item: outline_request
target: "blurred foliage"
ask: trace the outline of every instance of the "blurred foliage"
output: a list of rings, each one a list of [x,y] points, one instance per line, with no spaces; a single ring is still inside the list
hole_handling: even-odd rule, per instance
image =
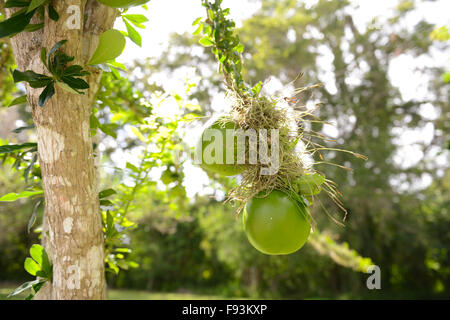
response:
[[[283,83],[291,82],[301,71],[306,74],[300,81],[296,81],[296,86],[319,82],[326,84],[314,98],[323,102],[320,117],[335,122],[337,146],[363,153],[370,158],[364,166],[344,154],[328,153],[334,162],[343,163],[355,170],[349,173],[328,168],[326,172],[340,185],[345,197],[346,207],[350,212],[345,229],[340,229],[318,215],[319,227],[337,239],[348,243],[361,254],[370,258],[382,268],[385,290],[403,294],[407,291],[425,295],[448,292],[448,273],[431,271],[429,267],[448,264],[446,249],[438,251],[439,263],[426,263],[435,248],[449,248],[449,234],[434,231],[420,204],[433,202],[433,196],[441,187],[434,186],[445,180],[448,170],[446,145],[449,140],[448,113],[448,86],[439,79],[442,70],[438,68],[422,68],[418,70],[424,80],[423,85],[429,93],[424,100],[405,100],[398,89],[390,81],[388,70],[395,58],[402,56],[419,57],[430,54],[433,42],[429,35],[436,28],[427,21],[420,21],[410,29],[404,27],[404,22],[415,9],[415,1],[400,1],[394,16],[374,18],[366,29],[356,26],[349,12],[350,3],[346,1],[318,1],[317,5],[307,6],[298,1],[268,1],[262,1],[262,8],[244,23],[238,34],[245,47],[244,79],[251,84],[274,76]],[[175,73],[186,66],[196,66],[203,78],[190,97],[198,100],[209,115],[212,98],[221,89],[205,88],[200,84],[207,82],[223,89],[219,74],[207,74],[214,66],[214,56],[198,44],[199,36],[174,35],[168,49],[159,60],[149,60],[149,65],[158,70]],[[415,130],[420,130],[432,124],[433,136],[430,142],[413,142],[423,155],[415,165],[405,166],[395,159],[406,151],[399,143]],[[439,202],[433,213],[448,230],[448,200]],[[322,247],[328,241],[315,242],[313,238],[310,244],[334,257],[335,251],[330,244],[326,249]],[[421,187],[423,178],[432,178],[433,184],[425,189]],[[331,56],[331,66],[322,65],[324,55]],[[234,237],[234,252],[242,260],[242,255]],[[226,189],[233,184],[232,180],[219,179]],[[436,117],[429,116],[423,109],[435,111]],[[264,256],[251,259],[253,266]],[[358,290],[364,290],[364,281],[358,283]],[[301,101],[311,97],[298,96]],[[324,206],[332,206],[324,200]]]
[[[37,242],[38,235],[35,233],[28,234],[27,229],[27,224],[33,210],[34,203],[26,198],[15,202],[5,202],[0,205],[0,254],[2,257],[0,260],[0,267],[4,275],[2,281],[21,281],[25,279],[31,280],[31,278],[24,269],[23,264],[29,248],[31,244]],[[9,191],[17,191],[21,190],[25,187],[25,183],[21,181],[20,174],[11,171],[10,165],[0,167],[0,191],[3,195]]]
[[[240,220],[236,220],[233,208],[218,201],[221,193],[236,184],[234,178],[209,177],[214,194],[186,197],[185,167],[189,161],[189,149],[182,140],[201,121],[191,121],[214,112],[210,102],[224,86],[211,51],[200,46],[198,35],[174,35],[162,57],[138,61],[126,71],[118,64],[112,65],[114,71],[103,75],[102,86],[91,119],[92,134],[100,167],[102,190],[115,189],[102,199],[105,232],[111,235],[107,243],[108,283],[113,287],[171,291],[200,291],[213,295],[282,298],[329,297],[428,297],[449,295],[450,237],[450,171],[446,160],[450,129],[448,119],[449,85],[441,80],[442,68],[418,68],[428,95],[422,100],[406,100],[390,80],[389,68],[399,56],[427,57],[445,30],[422,20],[410,29],[404,27],[404,21],[416,10],[414,1],[400,1],[392,17],[374,18],[367,28],[356,26],[350,13],[351,3],[342,0],[320,1],[310,6],[295,0],[264,0],[257,13],[245,21],[237,33],[244,46],[242,71],[244,80],[252,85],[273,76],[286,85],[304,71],[304,77],[294,82],[295,87],[323,81],[324,85],[312,98],[323,101],[320,117],[335,123],[336,145],[365,154],[370,160],[364,164],[347,155],[330,152],[327,157],[354,169],[352,173],[326,168],[327,174],[340,185],[349,214],[345,229],[335,225],[326,217],[316,214],[318,228],[305,248],[290,256],[265,256],[253,249],[245,237]],[[35,202],[23,198],[14,203],[0,203],[0,281],[22,280],[26,277],[22,264],[30,245],[38,240],[29,238],[26,229]],[[401,145],[411,132],[432,126],[433,139],[412,144],[420,150],[421,160],[406,167],[395,159],[407,152]],[[22,175],[10,172],[12,157],[0,173],[0,195],[25,189]],[[195,66],[197,79],[186,79],[183,92],[174,92],[163,82],[156,81],[159,74],[179,79],[179,72]],[[367,274],[361,273],[373,262],[381,267],[382,290],[375,292],[366,289]],[[1,85],[1,101],[10,101],[15,88]],[[176,110],[169,116],[160,112],[168,108]],[[29,124],[29,116],[21,112],[19,117]],[[323,199],[323,205],[332,211],[332,204]],[[27,153],[22,169],[33,157]],[[435,117],[428,116],[423,110],[432,110]],[[439,48],[447,48],[446,42],[438,42]],[[315,129],[326,133],[326,128],[319,125]],[[312,97],[298,96],[301,102]],[[35,177],[27,183],[38,183]],[[422,183],[426,177],[432,184]]]
[[[12,100],[12,95],[16,90],[13,80],[10,74],[9,67],[14,67],[14,60],[11,49],[7,43],[0,41],[0,66],[3,66],[0,70],[0,101],[2,102],[1,106],[5,106],[9,104]]]
[[[442,26],[442,27],[434,29],[431,33],[430,36],[431,39],[436,41],[443,42],[449,42],[450,40],[450,33],[447,27],[446,26]],[[444,82],[449,83],[450,81],[450,71],[447,70],[447,71],[442,74],[442,78]]]

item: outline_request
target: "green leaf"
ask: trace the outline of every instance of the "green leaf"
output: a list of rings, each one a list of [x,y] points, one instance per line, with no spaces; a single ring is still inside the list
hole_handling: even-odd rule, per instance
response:
[[[42,88],[47,86],[51,83],[53,83],[53,79],[49,78],[48,79],[44,79],[36,81],[29,82],[29,85],[33,88]]]
[[[32,215],[31,216],[27,225],[27,232],[30,233],[31,229],[33,226],[36,220],[37,210],[41,203],[41,201],[38,201],[35,205],[33,209]]]
[[[139,169],[135,166],[132,164],[128,162],[126,164],[126,168],[130,169],[131,170],[136,173],[139,173]]]
[[[240,44],[236,46],[232,49],[239,53],[242,53],[244,50],[244,45]]]
[[[23,300],[32,300],[35,294],[31,293]]]
[[[201,38],[199,41],[200,44],[206,47],[212,46],[214,44],[209,37],[206,36],[206,37]]]
[[[139,140],[143,142],[147,142],[147,139],[145,137],[137,127],[132,126],[131,129],[131,130],[136,136]]]
[[[49,4],[48,9],[48,14],[50,18],[51,19],[55,21],[58,21],[59,19],[59,15],[55,9],[52,5],[53,4]]]
[[[18,82],[24,81],[28,82],[31,87],[34,88],[41,88],[47,86],[51,81],[52,83],[53,79],[47,76],[40,74],[38,74],[31,70],[28,70],[24,72],[22,72],[17,69],[13,71],[13,79],[15,83]]]
[[[115,79],[121,79],[121,76],[119,72],[114,68],[110,68],[110,71],[113,75]]]
[[[35,73],[34,71],[30,70],[29,70],[22,72],[17,69],[13,71],[13,79],[15,83],[23,81],[30,82],[38,81],[42,80],[51,79],[51,78],[41,74]]]
[[[45,283],[47,281],[42,281],[38,283],[33,285],[32,289],[34,290],[34,294],[36,294],[42,287]]]
[[[44,107],[46,103],[55,93],[54,83],[53,81],[47,85],[40,95],[38,100],[38,104],[40,107]]]
[[[100,200],[100,206],[111,206],[114,204],[109,200],[102,199],[104,200]]]
[[[0,146],[0,154],[4,154],[9,153],[20,151],[24,149],[37,149],[37,143],[23,143],[25,144],[17,145],[4,145]]]
[[[123,64],[118,62],[112,61],[113,62],[108,62],[108,66],[111,66],[118,69],[125,71],[127,71],[127,69]]]
[[[442,74],[442,79],[443,79],[445,83],[449,83],[450,81],[450,72],[446,72]]]
[[[11,292],[7,297],[8,298],[19,294],[28,289],[30,289],[35,285],[42,282],[45,282],[45,280],[39,279],[33,281],[27,282],[23,284]]]
[[[97,117],[93,114],[91,114],[90,119],[90,128],[93,129],[97,129],[100,125],[100,123]]]
[[[8,107],[25,103],[27,103],[27,95],[24,95],[14,99],[13,101],[8,104]]]
[[[192,26],[197,25],[202,19],[202,17],[199,17],[193,21]]]
[[[28,1],[12,0],[8,0],[5,5],[4,8],[22,7],[27,7],[29,6],[29,2]]]
[[[10,36],[23,31],[30,22],[35,12],[35,11],[29,12],[31,13],[26,13],[24,8],[23,12],[13,16],[8,19],[1,22],[0,23],[0,38],[2,38]]]
[[[137,262],[133,261],[128,261],[128,266],[131,268],[138,268],[140,266]]]
[[[106,224],[106,233],[107,237],[111,237],[116,231],[113,226],[114,222],[114,218],[113,217],[110,213],[111,212],[107,211]]]
[[[32,300],[36,294],[43,286],[47,280],[48,279],[37,279],[40,281],[37,283],[32,285],[31,292],[24,300]]]
[[[117,137],[117,133],[115,131],[115,126],[112,124],[102,124],[99,128],[102,132],[116,139]]]
[[[258,83],[253,86],[251,90],[252,90],[252,93],[256,96],[258,96],[262,88],[262,83],[260,80]]]
[[[108,260],[108,264],[107,262],[109,269],[106,270],[110,272],[111,272],[111,271],[115,273],[113,274],[118,274],[120,270],[119,269],[115,264],[109,261]],[[109,270],[110,269],[112,270]]]
[[[79,78],[75,78],[71,76],[63,76],[62,75],[61,80],[68,85],[73,89],[87,89],[89,88],[89,84],[85,81],[84,80]]]
[[[48,68],[47,63],[47,50],[44,46],[41,50],[40,58],[43,64]]]
[[[33,259],[41,266],[46,275],[50,277],[50,276],[52,272],[52,266],[45,250],[42,246],[38,244],[34,244],[30,249],[30,254]]]
[[[106,189],[99,192],[99,199],[105,198],[114,194],[116,194],[116,191],[112,189]]]
[[[197,29],[191,34],[196,35],[200,34],[203,29],[203,24],[200,24],[197,28]]]
[[[48,1],[46,0],[32,0],[30,3],[29,7],[28,8],[27,13],[31,12],[35,9],[43,5]]]
[[[61,88],[69,92],[76,94],[80,94],[80,92],[76,90],[75,90],[65,83],[63,82],[57,81],[56,84]]]
[[[12,132],[17,134],[22,132],[22,131],[35,128],[35,126],[33,123],[32,125],[19,127],[13,130],[12,131]]]
[[[320,184],[321,185],[325,182],[325,177],[321,175],[316,173],[311,173],[313,174],[307,174],[302,176],[297,182],[298,187],[301,194],[305,196],[315,195],[321,192]]]
[[[49,70],[50,72],[58,77],[61,77],[67,63],[73,61],[74,57],[73,56],[69,56],[66,54],[62,52],[56,52],[52,60],[52,58],[47,59],[49,60]]]
[[[121,0],[97,0],[101,3],[107,6],[109,6],[115,8],[122,8],[127,9],[131,7],[138,6],[145,6],[144,4],[151,0],[125,0],[127,1]]]
[[[50,56],[56,52],[59,48],[67,42],[67,40],[62,40],[60,41],[53,46],[49,52],[48,56]]]
[[[18,193],[9,193],[1,197],[0,198],[0,202],[12,202],[22,198],[28,198],[37,195],[43,194],[43,190],[38,190],[40,191],[25,191]]]
[[[73,65],[71,66],[70,66],[65,69],[64,68],[63,75],[66,76],[84,76],[90,74],[88,71],[84,70],[83,71],[83,67],[79,65]]]
[[[141,24],[149,21],[147,17],[143,15],[139,14],[127,14],[121,16],[125,18],[134,24],[140,25]]]
[[[30,163],[27,167],[24,172],[24,178],[26,183],[28,183],[28,179],[30,172],[37,160],[37,153],[34,153]]]
[[[32,32],[42,29],[44,27],[44,23],[40,23],[38,24],[29,24],[25,27],[24,31],[28,32]]]
[[[42,271],[42,267],[35,261],[32,259],[28,257],[27,257],[24,263],[24,267],[26,271],[30,274],[34,276],[40,271]]]
[[[142,39],[139,33],[125,20],[123,20],[126,26],[128,34],[128,37],[135,43],[139,46],[142,46]]]
[[[88,63],[90,65],[98,64],[102,63],[107,62],[116,58],[122,53],[126,45],[126,41],[125,38],[120,31],[113,29],[105,31],[99,38],[99,43],[95,52]]]
[[[180,121],[185,122],[190,122],[198,119],[201,116],[198,114],[193,113],[189,113],[184,115],[182,116],[184,117],[180,118]]]

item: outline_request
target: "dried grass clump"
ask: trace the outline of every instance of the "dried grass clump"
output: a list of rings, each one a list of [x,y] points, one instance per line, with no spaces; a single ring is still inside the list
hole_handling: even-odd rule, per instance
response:
[[[255,164],[250,164],[246,161],[245,168],[238,186],[230,190],[227,201],[231,201],[238,204],[237,214],[241,211],[247,202],[254,196],[264,196],[276,189],[283,191],[296,201],[307,204],[313,201],[313,197],[304,197],[299,191],[298,181],[305,175],[316,173],[325,177],[323,173],[319,172],[312,167],[316,164],[330,164],[349,170],[345,167],[324,161],[321,151],[326,150],[340,151],[350,153],[360,158],[365,159],[362,155],[350,151],[326,147],[317,141],[332,141],[321,134],[309,129],[311,123],[328,123],[317,118],[314,114],[319,106],[319,103],[311,110],[293,103],[288,107],[279,99],[272,97],[247,94],[243,94],[229,87],[227,94],[232,101],[233,107],[230,113],[220,120],[224,122],[234,121],[242,130],[253,129],[279,129],[279,170],[274,175],[261,175],[261,168],[266,165],[259,162]],[[326,178],[319,188],[323,189],[336,204],[339,208],[346,212],[341,201],[341,194],[333,181]],[[315,85],[310,87],[296,89],[294,93],[296,95],[306,90],[311,90],[321,85]],[[248,159],[250,150],[247,143],[246,152],[246,159]],[[268,142],[269,151],[273,146],[269,137]],[[312,159],[318,154],[320,161],[316,162]],[[338,223],[334,218],[330,215],[333,220]]]

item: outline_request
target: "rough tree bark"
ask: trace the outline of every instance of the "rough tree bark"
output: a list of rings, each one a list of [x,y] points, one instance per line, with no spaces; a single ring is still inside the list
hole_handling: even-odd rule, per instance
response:
[[[27,95],[37,133],[38,150],[45,195],[45,208],[43,238],[43,243],[53,263],[53,281],[45,286],[36,296],[37,299],[105,299],[104,260],[104,243],[98,197],[98,193],[89,119],[92,107],[99,85],[101,73],[96,69],[90,68],[91,75],[86,79],[91,87],[84,95],[72,94],[55,86],[56,93],[43,108],[38,106],[38,97],[43,89],[33,89],[27,86]],[[45,28],[36,32],[23,32],[10,39],[18,69],[22,71],[30,69],[38,73],[47,73],[40,60],[40,52],[42,47],[49,49],[60,40],[69,40],[62,48],[68,55],[75,56],[74,64],[84,65],[95,51],[100,34],[113,26],[117,11],[102,5],[95,0],[52,1],[60,17],[58,23],[45,16]],[[79,7],[81,20],[79,29],[73,29],[70,27],[77,24],[75,12],[71,6]]]

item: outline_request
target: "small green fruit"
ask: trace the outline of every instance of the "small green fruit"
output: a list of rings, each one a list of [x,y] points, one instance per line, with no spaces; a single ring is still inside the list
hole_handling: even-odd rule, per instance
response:
[[[263,253],[270,255],[281,255],[290,254],[300,249],[306,242],[309,236],[311,227],[309,221],[306,207],[303,203],[295,202],[283,192],[278,190],[274,190],[263,198],[253,197],[246,205],[243,216],[244,229],[250,243],[258,250]]]
[[[197,144],[196,152],[201,152],[201,161],[200,166],[205,170],[225,176],[233,176],[239,174],[244,170],[244,165],[237,165],[237,143],[235,138],[233,143],[227,144],[227,130],[235,130],[237,127],[235,123],[231,122],[221,123],[219,119],[210,126],[204,130]],[[211,129],[219,130],[215,132],[221,135],[222,144],[215,143],[215,137],[210,140],[205,139],[205,134]],[[227,154],[230,154],[233,153],[233,163],[227,163]],[[215,159],[216,152],[222,152],[222,157],[218,156],[219,159]]]

